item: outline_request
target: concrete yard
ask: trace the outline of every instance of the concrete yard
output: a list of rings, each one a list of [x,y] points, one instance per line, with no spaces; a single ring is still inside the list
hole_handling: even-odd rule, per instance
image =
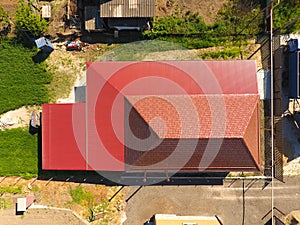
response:
[[[216,186],[146,186],[142,188],[127,202],[126,211],[127,220],[122,225],[140,225],[150,219],[153,215],[158,213],[183,215],[218,216],[225,225],[261,225],[266,223],[271,217],[271,186],[270,184],[264,188],[265,184],[264,180],[244,180],[244,190],[242,180],[231,181],[227,180],[223,185]],[[300,179],[296,176],[291,177],[285,177],[285,184],[278,181],[274,181],[274,206],[285,214],[287,214],[294,210],[300,209]],[[130,187],[126,189],[128,198],[139,187]],[[274,210],[274,214],[280,218],[284,217],[278,210]],[[243,199],[243,192],[244,194],[244,202]]]

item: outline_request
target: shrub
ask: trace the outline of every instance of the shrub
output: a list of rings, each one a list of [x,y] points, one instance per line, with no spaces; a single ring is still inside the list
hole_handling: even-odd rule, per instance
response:
[[[161,18],[153,18],[153,30],[144,31],[144,38],[149,39],[156,39],[178,43],[182,46],[191,49],[197,48],[196,49],[216,46],[227,45],[231,43],[236,46],[241,46],[245,44],[247,39],[255,36],[262,31],[263,18],[264,14],[261,10],[257,0],[246,1],[240,0],[229,0],[227,4],[220,11],[217,17],[217,21],[212,25],[206,25],[201,16],[196,13],[194,14],[188,12],[184,15],[174,14],[174,15]]]
[[[192,14],[188,12],[184,17],[177,16],[173,15],[160,18],[155,17],[153,20],[153,28],[151,31],[147,30],[143,33],[145,38],[149,38],[152,39],[160,36],[173,35],[178,35],[189,36],[187,35],[198,33],[196,34],[201,33],[207,30],[207,26],[200,15],[196,13]]]
[[[275,7],[274,8],[274,14],[273,18],[274,24],[274,28],[283,28],[280,33],[288,33],[299,32],[300,28],[300,17],[299,19],[300,11],[300,1],[298,0],[291,0],[287,1],[282,1]]]
[[[7,11],[0,5],[0,30],[1,30],[8,26],[9,24],[10,26],[9,16]]]
[[[13,204],[11,198],[0,198],[0,210],[2,209],[6,209],[10,208],[8,209],[12,208]]]
[[[4,187],[0,186],[0,195],[5,194],[3,193],[17,194],[21,194],[22,192],[22,186],[20,185],[16,186],[18,187],[10,186]]]
[[[237,0],[230,0],[218,13],[218,19],[215,25],[215,31],[219,33],[220,35],[224,36],[228,36],[228,35],[233,37],[237,36],[247,38],[252,37],[264,31],[262,29],[264,21],[264,11],[261,10],[258,1],[253,0],[249,1]]]
[[[93,196],[90,192],[83,190],[81,184],[74,189],[70,189],[70,194],[72,198],[75,203],[80,204],[84,203],[90,205],[92,204],[94,199],[93,200]]]
[[[16,12],[15,18],[16,20],[16,32],[19,38],[24,38],[24,32],[28,32],[32,35],[36,37],[41,35],[48,30],[48,22],[44,19],[40,17],[40,15],[36,13],[31,9],[30,4],[33,2],[31,1],[27,4],[24,3],[24,0],[20,0],[19,2],[19,6]]]
[[[202,59],[222,59],[226,60],[231,59],[235,59],[243,52],[239,49],[231,48],[233,49],[229,49],[213,52],[209,52],[203,53],[199,55]]]
[[[9,31],[10,33],[11,27],[9,16],[7,11],[0,5],[0,38],[4,36],[8,35]]]

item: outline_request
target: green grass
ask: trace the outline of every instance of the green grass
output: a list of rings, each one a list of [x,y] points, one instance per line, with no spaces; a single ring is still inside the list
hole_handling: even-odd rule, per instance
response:
[[[13,207],[13,203],[11,199],[12,198],[0,198],[0,210],[3,209],[9,209]]]
[[[0,195],[5,194],[3,193],[17,194],[21,194],[22,192],[22,186],[20,185],[16,187],[15,186],[11,186],[5,187],[0,186]]]
[[[242,52],[243,51],[237,48],[230,48],[232,49],[227,49],[219,51],[209,52],[203,53],[199,55],[202,59],[226,59],[224,60],[234,59],[238,58]]]
[[[51,75],[47,72],[45,63],[35,63],[32,58],[37,54],[37,50],[25,48],[21,45],[16,43],[13,39],[7,39],[5,40],[1,40],[0,45],[0,114],[26,105],[39,105],[48,101],[49,97],[46,85],[50,83],[51,79]]]
[[[75,189],[70,189],[70,194],[74,202],[78,204],[83,204],[92,205],[94,200],[93,197],[93,195],[89,192],[85,190],[83,190],[82,186],[78,185]]]
[[[28,178],[37,176],[38,172],[38,167],[37,160],[38,162],[37,149],[37,137],[29,134],[28,130],[24,130],[20,128],[1,131],[0,132],[0,176],[21,176],[24,178]]]

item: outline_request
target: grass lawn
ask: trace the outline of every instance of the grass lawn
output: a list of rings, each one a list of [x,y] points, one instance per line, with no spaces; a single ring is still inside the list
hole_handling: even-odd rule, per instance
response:
[[[38,105],[47,102],[49,98],[46,84],[49,84],[51,80],[51,74],[46,71],[46,63],[35,63],[32,58],[37,54],[37,50],[25,48],[21,45],[14,42],[13,39],[7,39],[5,40],[1,40],[0,45],[0,114],[8,111],[13,110],[25,105]]]
[[[24,178],[29,178],[37,176],[38,172],[37,140],[37,136],[29,134],[28,130],[19,128],[15,129],[11,129],[3,131],[0,131],[0,176],[21,176]]]

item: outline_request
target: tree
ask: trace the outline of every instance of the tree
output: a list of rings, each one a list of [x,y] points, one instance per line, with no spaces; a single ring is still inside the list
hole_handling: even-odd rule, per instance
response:
[[[263,24],[263,13],[260,8],[260,1],[256,0],[229,0],[223,8],[219,11],[217,25],[219,25],[219,31],[224,33],[224,35],[239,36],[247,38],[252,37],[256,35],[261,32],[262,32],[261,27],[262,22]]]
[[[25,32],[32,34],[33,36],[37,37],[43,34],[47,31],[48,27],[48,23],[45,19],[41,18],[41,16],[33,11],[30,6],[31,2],[30,0],[28,4],[24,4],[24,0],[20,0],[19,2],[19,6],[16,12],[15,18],[16,20],[16,32],[18,37],[23,37]]]
[[[289,33],[298,32],[300,29],[300,17],[299,19],[300,13],[300,0],[290,0],[286,1],[281,1],[280,4],[275,6],[274,9],[274,14],[273,18],[274,24],[274,28],[280,28],[282,33]]]

